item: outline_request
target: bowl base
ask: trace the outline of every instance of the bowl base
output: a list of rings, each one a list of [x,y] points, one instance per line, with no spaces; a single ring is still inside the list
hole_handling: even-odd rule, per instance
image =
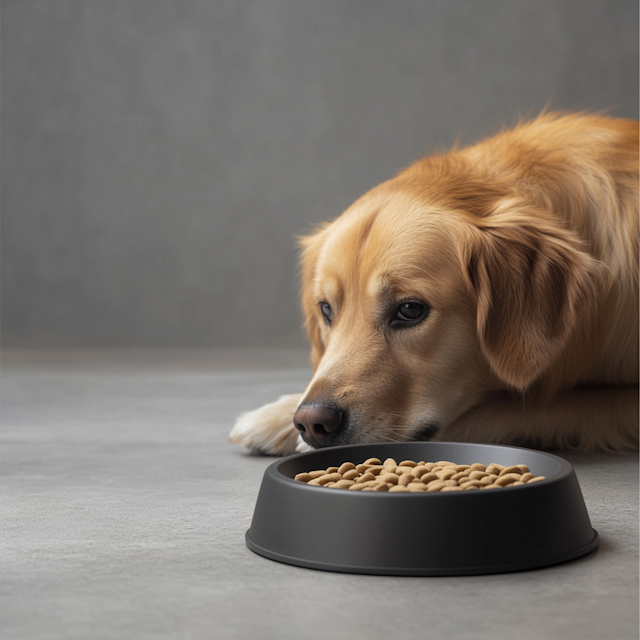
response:
[[[588,544],[560,555],[512,564],[469,567],[439,567],[435,568],[429,567],[420,568],[412,567],[376,567],[344,565],[318,562],[289,556],[268,550],[255,543],[251,538],[250,529],[246,532],[245,539],[247,547],[255,553],[271,560],[308,569],[344,573],[395,576],[420,576],[425,577],[483,575],[516,572],[537,569],[567,562],[576,559],[594,551],[599,546],[599,537],[597,531],[593,528],[593,538]]]

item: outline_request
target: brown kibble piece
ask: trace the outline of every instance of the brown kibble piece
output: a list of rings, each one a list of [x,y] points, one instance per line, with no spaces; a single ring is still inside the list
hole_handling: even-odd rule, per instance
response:
[[[446,486],[444,482],[437,480],[439,481],[434,481],[428,484],[427,487],[426,491],[429,492],[439,491]]]
[[[437,474],[433,472],[429,472],[420,477],[421,482],[426,483],[428,483],[434,480],[438,480],[439,478]]]
[[[382,463],[380,459],[378,458],[370,458],[366,460],[364,464],[375,465],[382,465]]]
[[[335,472],[326,474],[321,477],[316,479],[319,485],[325,485],[331,482],[336,482],[341,479],[342,479],[339,473]]]
[[[408,486],[411,482],[415,482],[415,478],[410,474],[404,474],[399,477],[398,482],[397,484],[401,486]]]
[[[492,474],[498,475],[499,474],[501,470],[505,468],[503,465],[495,464],[497,463],[491,463],[486,469],[487,473]]]
[[[482,472],[486,471],[486,466],[480,463],[475,463],[471,465],[471,469],[475,471],[482,471]]]
[[[338,467],[334,466],[327,468],[326,473],[333,473],[338,472]]]
[[[352,480],[343,479],[341,480],[336,482],[335,485],[338,488],[347,488],[356,483]]]
[[[536,482],[546,479],[545,476],[539,476],[529,479],[527,482],[527,484],[535,483]]]
[[[382,473],[377,477],[380,481],[396,485],[399,481],[399,477],[394,473]]]
[[[439,472],[438,473],[438,477],[442,480],[446,480],[450,478],[454,475],[456,474],[456,472],[454,468],[446,468]]]
[[[400,462],[398,466],[403,467],[409,467],[413,468],[419,465],[415,462],[410,460],[405,460],[401,462]]]
[[[310,471],[309,474],[313,480],[314,479],[326,475],[327,471],[325,470],[317,470],[313,471]]]
[[[480,481],[476,480],[470,480],[459,485],[464,488],[474,487],[479,488],[483,486]]]
[[[356,468],[357,471],[362,474],[366,472],[370,469],[372,465],[371,465],[364,463],[363,464],[357,465]]]
[[[373,474],[368,472],[359,477],[356,481],[357,483],[361,483],[375,480],[376,476]]]
[[[501,486],[505,486],[511,484],[516,481],[520,479],[521,475],[514,473],[509,473],[499,477],[495,480],[495,484]]]
[[[302,482],[308,482],[313,479],[309,473],[298,473],[294,478],[294,480]]]
[[[354,480],[360,476],[358,475],[360,475],[356,469],[351,469],[353,470],[349,470],[342,475],[343,479],[350,480]]]
[[[412,473],[413,468],[407,466],[401,467],[403,466],[398,466],[395,470],[394,472],[398,475],[400,476],[405,475],[411,475]]]
[[[418,465],[411,470],[411,473],[414,477],[419,478],[423,475],[427,473],[427,468],[423,465]]]
[[[372,487],[374,491],[379,491],[386,492],[390,490],[390,488],[394,485],[390,485],[386,483],[378,483]]]
[[[461,491],[465,490],[462,487],[458,486],[446,486],[441,489],[441,492],[450,492]]]
[[[422,482],[412,482],[407,485],[407,489],[411,492],[426,492],[427,488]]]
[[[521,481],[525,483],[529,480],[533,478],[534,476],[532,473],[528,472],[526,473],[525,473],[520,477]]]
[[[398,463],[392,458],[388,458],[382,463],[384,467],[394,467],[394,468],[398,466]]]
[[[515,473],[519,475],[522,475],[523,471],[522,473],[520,466],[517,466],[513,465],[515,466],[504,467],[506,468],[502,469],[498,475],[501,476],[511,473]]]
[[[457,465],[455,463],[447,461],[440,461],[436,463],[436,464],[441,467],[456,467]]]
[[[356,470],[356,466],[353,463],[349,462],[344,462],[337,470],[337,472],[344,476],[345,473],[351,470]]]
[[[403,486],[397,485],[391,487],[388,491],[391,492],[410,492],[408,491],[410,490]]]

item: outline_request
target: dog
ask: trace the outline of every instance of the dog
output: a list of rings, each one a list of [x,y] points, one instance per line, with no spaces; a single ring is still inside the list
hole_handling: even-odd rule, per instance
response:
[[[261,454],[284,455],[315,448],[347,444],[429,440],[512,444],[554,450],[619,451],[638,450],[638,122],[596,114],[547,112],[469,147],[426,157],[364,195],[339,217],[301,240],[302,302],[311,349],[313,376],[306,390],[240,416],[228,439]]]

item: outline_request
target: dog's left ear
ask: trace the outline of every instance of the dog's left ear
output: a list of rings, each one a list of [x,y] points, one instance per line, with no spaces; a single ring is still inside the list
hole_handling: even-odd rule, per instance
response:
[[[568,231],[557,227],[550,218],[539,212],[514,211],[482,219],[474,230],[473,238],[465,246],[463,258],[470,288],[477,301],[477,328],[482,350],[493,370],[502,380],[520,391],[529,387],[560,353],[570,337],[579,319],[587,314],[595,297],[596,282],[600,269],[596,260],[581,250],[580,241]]]

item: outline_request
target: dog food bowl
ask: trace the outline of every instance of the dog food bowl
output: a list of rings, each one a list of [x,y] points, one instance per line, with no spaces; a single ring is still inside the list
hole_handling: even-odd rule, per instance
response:
[[[554,455],[517,447],[473,444],[419,442],[332,447],[287,457],[269,466],[265,472],[246,542],[249,549],[269,559],[306,568],[363,574],[419,576],[444,576],[501,573],[532,569],[569,561],[589,553],[598,546],[598,534],[592,527],[574,470],[568,462]],[[546,479],[532,484],[500,489],[441,493],[394,493],[353,491],[315,486],[292,480],[297,473],[341,465],[346,460],[358,464],[371,457],[433,462],[447,460],[457,464],[496,463],[508,466],[525,463],[536,476],[543,475]]]

